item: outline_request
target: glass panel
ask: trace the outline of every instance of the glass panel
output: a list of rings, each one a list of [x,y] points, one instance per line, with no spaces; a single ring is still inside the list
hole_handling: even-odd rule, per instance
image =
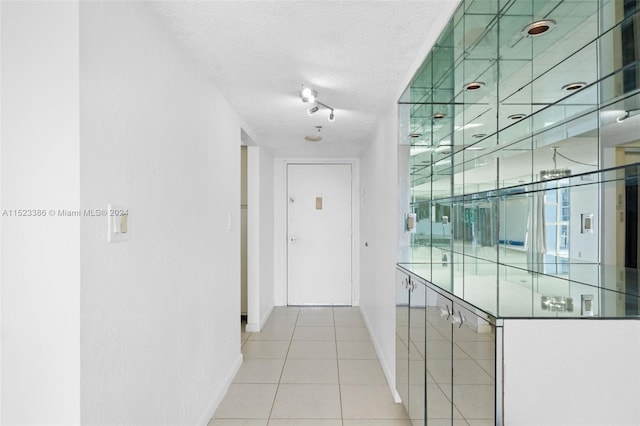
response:
[[[640,163],[640,137],[637,130],[640,122],[640,65],[638,61],[639,3],[620,0],[465,0],[460,5],[400,101],[400,142],[412,148],[406,150],[408,209],[416,215],[417,230],[401,240],[410,242],[412,267],[438,286],[498,316],[639,316],[637,264],[640,260],[638,214],[640,202],[636,163]],[[584,300],[594,305],[584,315]]]
[[[408,347],[409,341],[409,293],[407,288],[408,280],[408,275],[399,270],[396,270],[396,388],[405,407],[408,408],[409,396],[409,351]]]
[[[470,423],[495,424],[496,407],[495,402],[495,327],[484,319],[464,308],[454,304],[454,315],[459,322],[453,326],[453,331],[454,354],[457,349],[466,356],[453,356],[453,403],[460,416]]]
[[[409,342],[409,406],[408,413],[413,424],[423,424],[425,416],[425,384],[426,372],[425,368],[426,338],[426,323],[425,308],[426,286],[419,282],[414,282],[414,286],[410,293],[410,306],[409,321],[410,325]]]
[[[427,288],[426,295],[426,355],[426,366],[427,372],[426,393],[427,397],[426,410],[427,424],[439,422],[451,425],[452,417],[452,405],[451,401],[452,389],[452,330],[451,316],[453,309],[452,302],[431,289]]]

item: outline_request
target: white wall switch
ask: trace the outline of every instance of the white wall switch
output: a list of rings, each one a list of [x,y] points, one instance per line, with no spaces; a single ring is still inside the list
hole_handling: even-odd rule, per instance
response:
[[[130,237],[130,227],[129,212],[128,208],[109,205],[107,209],[108,231],[108,242],[117,242],[128,241]]]

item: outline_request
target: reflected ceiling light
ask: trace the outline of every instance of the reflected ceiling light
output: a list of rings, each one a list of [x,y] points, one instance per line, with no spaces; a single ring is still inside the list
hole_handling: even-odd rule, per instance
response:
[[[473,138],[480,139],[484,138],[488,135],[483,133],[479,133],[477,134],[472,135]]]
[[[431,147],[419,146],[412,146],[410,152],[412,153],[409,155],[413,156],[421,154],[427,152],[431,151]]]
[[[509,116],[508,115],[508,119],[513,120],[515,121],[520,120],[526,117],[528,115],[521,113],[517,113],[519,114],[513,114]]]
[[[523,36],[529,37],[533,37],[542,35],[552,29],[556,26],[556,22],[553,20],[541,20],[530,23],[523,28],[521,32]]]
[[[485,82],[475,81],[474,82],[466,83],[464,86],[465,90],[469,91],[473,91],[478,90],[485,86]]]
[[[331,111],[330,112],[328,119],[329,122],[335,122],[335,114],[333,108],[317,100],[317,92],[309,87],[305,87],[303,83],[299,94],[301,99],[305,103],[316,103],[317,105],[307,110],[309,115],[313,114],[318,111],[322,107],[327,109]]]
[[[303,85],[302,84],[302,88],[300,92],[300,96],[303,102],[308,103],[306,102],[314,103],[316,98],[317,94],[318,93],[314,90]]]
[[[483,123],[469,123],[462,126],[456,126],[454,127],[454,131],[458,131],[470,129],[471,128],[480,127],[484,125]]]
[[[553,154],[552,158],[554,166],[554,168],[550,170],[540,170],[540,181],[547,180],[556,179],[566,177],[571,175],[571,170],[567,168],[559,169],[557,167],[557,158],[558,152],[557,154],[558,147],[551,147]]]
[[[564,85],[562,88],[562,90],[569,92],[575,91],[583,88],[588,84],[585,82],[575,82]]]
[[[466,149],[466,150],[471,151],[479,151],[487,149],[485,147],[477,146],[472,146],[467,148]]]
[[[446,114],[439,112],[437,112],[433,114],[432,118],[438,120],[443,118],[447,115]]]
[[[411,136],[409,137],[414,138],[418,138],[422,136],[420,133],[413,133],[409,135]]]

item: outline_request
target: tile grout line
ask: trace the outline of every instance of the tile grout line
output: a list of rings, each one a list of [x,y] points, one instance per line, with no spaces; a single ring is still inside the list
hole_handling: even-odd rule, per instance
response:
[[[344,417],[342,399],[342,395],[340,373],[340,367],[338,349],[337,328],[335,318],[335,307],[333,307],[332,310],[333,325],[334,331],[334,339],[336,355],[336,364],[338,380],[338,386],[340,409],[340,415],[341,425],[344,426]]]
[[[294,335],[297,327],[297,323],[299,319],[301,308],[297,307],[298,311],[296,317],[293,330],[289,340],[289,346],[288,346],[281,372],[278,381],[271,408],[268,415],[267,422],[267,426],[269,425],[275,404],[275,400],[276,400],[282,379],[284,372],[285,367],[288,359],[289,353]]]

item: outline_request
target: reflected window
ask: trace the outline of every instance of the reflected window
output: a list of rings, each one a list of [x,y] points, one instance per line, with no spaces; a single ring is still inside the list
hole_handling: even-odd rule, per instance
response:
[[[570,218],[570,196],[569,189],[561,182],[556,181],[547,183],[547,190],[544,197],[545,225],[545,233],[546,247],[544,272],[551,274],[568,274]]]

